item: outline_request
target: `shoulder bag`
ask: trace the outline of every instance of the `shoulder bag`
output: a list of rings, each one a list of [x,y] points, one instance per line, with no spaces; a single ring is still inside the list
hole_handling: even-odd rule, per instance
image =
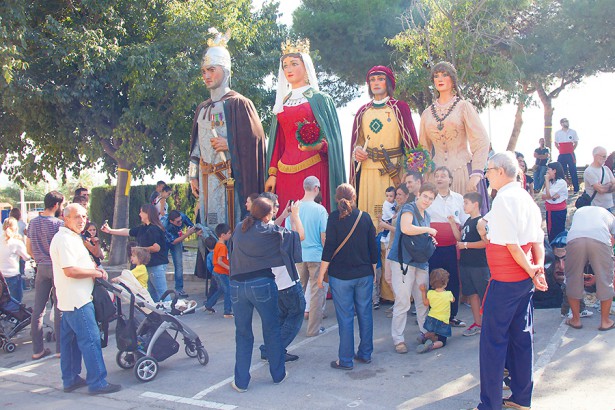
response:
[[[415,235],[407,235],[402,232],[400,227],[400,234],[398,246],[398,259],[404,276],[407,272],[408,266],[404,269],[403,264],[403,250],[404,248],[411,258],[411,262],[424,263],[428,261],[435,251],[436,247],[431,236],[426,233]],[[419,225],[423,222],[423,219],[417,211],[416,206],[412,203],[412,212]]]
[[[584,206],[589,206],[592,202],[597,194],[597,191],[594,191],[594,192],[591,196],[585,191],[580,195],[575,202],[575,207],[578,209]],[[602,172],[600,183],[602,184],[604,179],[605,172],[604,170],[604,166],[601,168]]]

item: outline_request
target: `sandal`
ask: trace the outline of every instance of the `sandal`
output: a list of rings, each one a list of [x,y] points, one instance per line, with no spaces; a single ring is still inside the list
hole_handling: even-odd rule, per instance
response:
[[[607,327],[599,327],[598,330],[601,331],[607,331],[615,329],[615,321],[611,326]]]
[[[51,353],[50,349],[46,348],[45,348],[42,353],[38,354],[33,354],[32,356],[32,360],[39,360],[50,355],[51,355]]]
[[[578,329],[576,330],[582,329],[583,326],[581,325],[576,325],[572,324],[571,319],[567,319],[565,322],[566,325],[574,329]]]

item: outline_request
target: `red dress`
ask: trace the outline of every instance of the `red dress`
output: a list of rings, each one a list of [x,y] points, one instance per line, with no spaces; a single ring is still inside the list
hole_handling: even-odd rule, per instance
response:
[[[269,166],[277,169],[276,187],[275,192],[278,196],[280,207],[280,213],[284,208],[289,200],[299,200],[304,196],[303,183],[304,179],[309,176],[316,176],[320,182],[320,190],[322,197],[322,204],[330,213],[329,190],[329,171],[326,141],[320,151],[301,151],[298,147],[299,143],[296,137],[298,123],[315,120],[310,104],[306,102],[296,106],[285,106],[283,111],[277,115],[278,124],[274,149]]]

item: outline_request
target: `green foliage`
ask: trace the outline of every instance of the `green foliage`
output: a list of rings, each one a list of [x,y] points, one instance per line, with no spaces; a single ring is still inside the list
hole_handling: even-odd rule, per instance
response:
[[[100,227],[106,220],[112,225],[114,214],[115,194],[116,190],[116,186],[100,186],[91,189],[90,199],[89,218]],[[195,221],[195,208],[196,202],[190,191],[190,187],[188,183],[183,183],[179,184],[168,184],[173,189],[173,193],[167,202],[169,205],[169,210],[177,209],[186,214],[191,220]],[[140,222],[139,212],[141,205],[149,203],[149,197],[156,187],[155,185],[139,185],[130,187],[129,218],[129,227],[139,226]],[[110,236],[99,232],[106,242],[110,244]]]
[[[322,65],[328,72],[334,74],[349,85],[364,85],[366,72],[374,65],[390,65],[395,63],[391,56],[392,49],[385,41],[387,37],[392,37],[401,31],[402,27],[399,17],[404,9],[404,0],[304,0],[293,14],[293,30],[299,35],[310,39],[312,49],[318,50]]]
[[[69,2],[38,0],[26,2],[12,1],[0,8],[0,21],[4,22],[22,8],[24,18],[13,23],[15,33],[23,32],[22,41],[16,36],[5,37],[0,30],[1,45],[14,51],[27,65],[12,71],[12,82],[3,85],[0,101],[0,125],[1,145],[5,172],[15,180],[41,180],[46,170],[53,176],[65,179],[68,171],[74,173],[99,165],[110,175],[115,174],[117,166],[131,169],[136,178],[152,171],[161,165],[172,175],[186,172],[188,157],[188,142],[195,106],[206,98],[207,92],[200,77],[200,63],[209,35],[206,30],[213,25],[221,30],[232,29],[233,35],[229,48],[233,57],[233,88],[253,99],[262,116],[273,103],[273,96],[263,79],[278,69],[271,57],[278,52],[284,29],[276,24],[277,3],[268,3],[256,14],[252,14],[250,0],[108,0]],[[0,57],[4,62],[7,54],[2,47]]]
[[[509,59],[510,51],[515,45],[515,30],[519,14],[528,8],[530,3],[528,0],[413,0],[409,9],[402,18],[405,30],[388,41],[403,60],[404,71],[399,77],[399,97],[407,100],[420,110],[424,109],[432,102],[430,70],[438,61],[449,61],[456,67],[459,77],[459,85],[464,96],[480,109],[490,103],[497,106],[506,97],[505,93],[514,90],[519,78],[516,68]]]

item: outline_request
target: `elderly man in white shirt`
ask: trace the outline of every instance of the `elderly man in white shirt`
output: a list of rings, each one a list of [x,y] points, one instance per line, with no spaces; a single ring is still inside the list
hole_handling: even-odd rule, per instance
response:
[[[107,273],[103,269],[97,268],[84,245],[80,234],[84,229],[87,219],[87,211],[80,204],[69,204],[64,211],[65,226],[60,228],[52,240],[50,246],[50,253],[53,269],[54,283],[56,290],[58,308],[62,312],[61,325],[61,357],[60,362],[64,391],[68,393],[86,385],[90,395],[116,392],[122,389],[120,385],[107,383],[106,379],[107,373],[102,354],[99,329],[96,321],[92,297],[95,278],[108,279]],[[86,380],[80,377],[82,356],[87,372]]]
[[[533,316],[532,297],[535,289],[543,291],[548,288],[544,275],[544,233],[541,227],[542,218],[540,210],[531,197],[516,181],[518,163],[513,152],[497,153],[488,161],[487,176],[492,187],[498,190],[491,209],[479,224],[479,233],[489,241],[486,249],[487,259],[491,274],[491,278],[483,303],[483,320],[480,343],[480,378],[481,386],[479,410],[499,409],[503,407],[530,410],[533,385],[532,367],[533,363]],[[510,387],[512,395],[502,401],[502,376],[506,363],[511,379]]]

